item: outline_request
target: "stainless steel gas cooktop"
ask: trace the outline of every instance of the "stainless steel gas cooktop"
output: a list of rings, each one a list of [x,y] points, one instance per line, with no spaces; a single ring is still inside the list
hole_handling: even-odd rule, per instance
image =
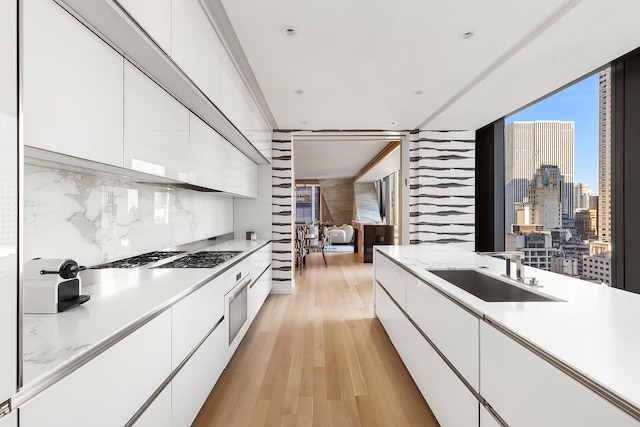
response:
[[[185,251],[155,251],[136,256],[102,264],[91,267],[91,269],[120,268],[133,268],[156,262],[163,259],[185,253]]]
[[[196,253],[190,254],[169,262],[168,263],[153,267],[154,268],[209,268],[214,267],[227,261],[241,253],[241,251],[202,251]]]

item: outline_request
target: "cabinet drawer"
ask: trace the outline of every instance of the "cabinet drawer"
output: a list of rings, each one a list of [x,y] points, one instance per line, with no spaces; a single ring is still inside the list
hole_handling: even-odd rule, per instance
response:
[[[171,427],[171,384],[168,384],[152,403],[136,421],[132,426],[139,427]]]
[[[375,305],[376,314],[383,326],[400,357],[404,360],[406,344],[406,326],[408,322],[406,317],[394,303],[392,299],[387,294],[377,283],[376,286],[376,307]]]
[[[272,278],[271,269],[266,270],[258,280],[250,286],[248,293],[248,318],[252,321],[260,309],[271,290],[272,286]]]
[[[478,359],[479,337],[479,319],[442,295],[430,286],[415,277],[407,281],[407,312],[409,316],[465,378],[475,390],[479,392],[479,366]]]
[[[259,250],[251,256],[251,274],[254,279],[258,277],[272,262],[272,243],[270,243]]]
[[[224,339],[225,335],[224,331],[226,324],[226,319],[211,334],[192,356],[172,380],[172,399],[171,403],[172,413],[172,426],[190,426],[197,415],[206,399],[216,383],[226,364]]]
[[[407,351],[404,360],[407,368],[441,426],[478,426],[478,410],[479,402],[416,329],[413,325],[408,324],[406,333]]]
[[[614,426],[618,427],[631,426],[638,426],[638,422],[569,376],[491,326],[483,323],[480,329],[481,348],[480,355],[482,395],[507,424],[515,426],[583,426]]]
[[[172,370],[177,367],[224,315],[224,288],[222,278],[218,277],[177,303],[172,308]]]
[[[375,276],[377,281],[381,283],[383,287],[387,290],[392,297],[402,308],[406,310],[406,283],[409,277],[413,277],[408,273],[384,256],[375,251]]]
[[[171,312],[167,310],[95,358],[38,395],[20,408],[21,426],[26,427],[55,426],[76,427],[125,425],[168,376],[171,371]]]

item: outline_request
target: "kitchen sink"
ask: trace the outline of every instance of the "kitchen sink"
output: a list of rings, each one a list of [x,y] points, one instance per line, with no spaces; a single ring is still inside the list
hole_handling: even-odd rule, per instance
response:
[[[472,269],[462,269],[434,270],[426,270],[433,274],[487,302],[525,302],[544,301],[548,302],[560,300],[529,291],[508,283],[504,281],[482,273]]]

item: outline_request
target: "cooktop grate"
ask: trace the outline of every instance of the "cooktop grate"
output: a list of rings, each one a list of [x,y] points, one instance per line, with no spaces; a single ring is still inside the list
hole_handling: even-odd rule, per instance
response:
[[[156,262],[163,259],[185,253],[185,251],[155,251],[124,259],[106,263],[90,267],[92,269],[119,268],[133,268]]]
[[[164,264],[153,267],[154,268],[211,268],[223,263],[231,259],[241,253],[241,251],[203,251],[192,254],[190,254]]]

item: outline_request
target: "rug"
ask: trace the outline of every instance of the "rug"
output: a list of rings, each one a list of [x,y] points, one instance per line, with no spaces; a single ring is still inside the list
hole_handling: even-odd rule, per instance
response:
[[[353,253],[354,251],[354,247],[350,245],[333,245],[331,246],[326,246],[324,249],[325,252],[330,253],[328,252],[335,253]]]

